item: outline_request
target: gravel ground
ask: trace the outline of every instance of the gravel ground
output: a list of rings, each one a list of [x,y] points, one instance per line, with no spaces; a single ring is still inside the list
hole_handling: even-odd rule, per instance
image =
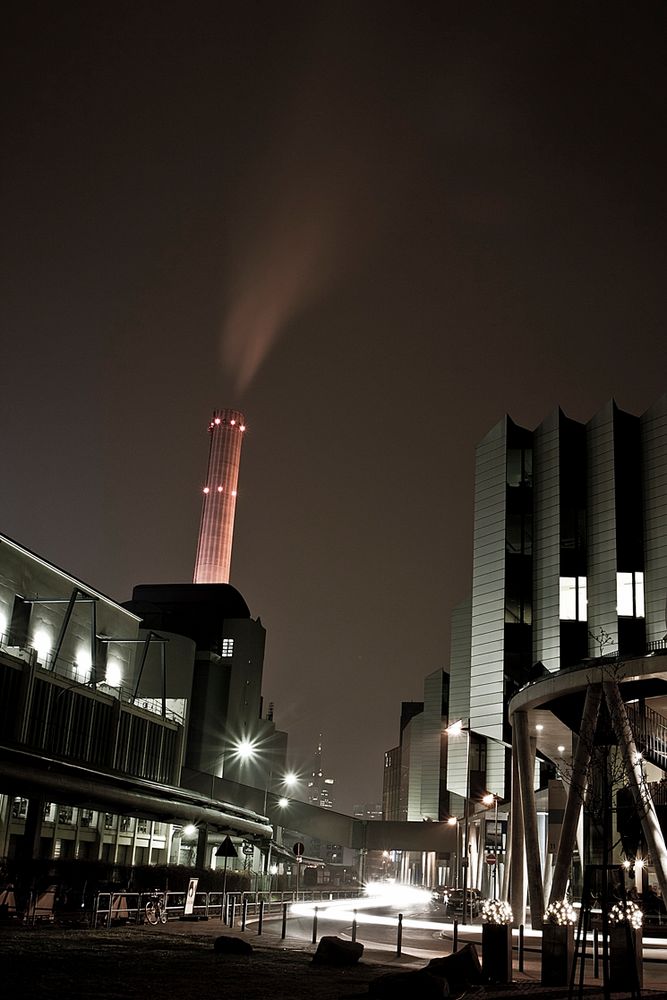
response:
[[[138,997],[183,1000],[311,1000],[339,1000],[350,995],[367,996],[369,981],[386,971],[396,971],[401,965],[382,966],[363,961],[347,970],[312,965],[312,949],[262,945],[251,939],[255,953],[246,957],[226,957],[213,954],[213,934],[200,933],[191,925],[186,933],[165,933],[163,928],[118,928],[108,931],[12,928],[0,930],[0,955],[3,973],[3,996],[24,1000],[60,998],[106,1000],[131,1000]]]
[[[2,996],[19,1000],[133,1000],[140,997],[146,1000],[343,1000],[368,996],[368,982],[384,973],[423,967],[426,963],[408,955],[386,961],[383,953],[367,950],[360,964],[342,970],[312,964],[315,947],[294,939],[281,942],[277,936],[260,938],[223,929],[218,922],[198,925],[172,922],[166,927],[120,927],[107,930],[64,929],[46,925],[32,929],[12,925],[0,928],[0,959],[2,971]],[[568,989],[543,989],[535,979],[523,979],[506,987],[478,987],[466,995],[467,1000],[567,1000]],[[255,950],[247,958],[215,955],[212,942],[221,933],[246,938]],[[585,988],[585,1000],[602,1000],[600,986]],[[646,1000],[667,1000],[665,991],[643,990]]]

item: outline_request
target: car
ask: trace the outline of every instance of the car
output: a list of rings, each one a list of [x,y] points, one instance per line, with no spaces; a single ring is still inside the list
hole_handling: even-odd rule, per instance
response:
[[[454,916],[463,916],[463,902],[464,898],[463,889],[447,889],[446,893],[441,894],[442,902],[438,902],[436,906],[447,914]],[[466,917],[473,916],[478,916],[481,911],[482,901],[482,895],[477,889],[466,889]],[[439,891],[435,889],[432,895],[432,906],[434,903],[434,899],[435,893]]]
[[[455,891],[453,888],[443,885],[439,885],[432,889],[430,903],[431,908],[438,911],[446,910],[451,893]]]

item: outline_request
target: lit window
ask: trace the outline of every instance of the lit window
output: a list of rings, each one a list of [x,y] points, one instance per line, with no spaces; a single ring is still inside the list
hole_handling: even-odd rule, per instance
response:
[[[234,638],[223,638],[222,642],[222,646],[221,657],[232,657],[234,648]]]
[[[75,664],[75,669],[77,680],[86,683],[90,680],[92,665],[90,653],[84,650],[79,650],[76,657]]]
[[[643,572],[618,572],[617,577],[617,614],[621,617],[643,618],[645,614],[644,595],[644,581]]]
[[[585,577],[560,577],[560,607],[559,616],[561,620],[582,621],[587,621],[587,582]]]
[[[121,685],[122,675],[121,665],[116,661],[112,660],[107,663],[105,681],[106,684],[111,687],[118,687]]]
[[[38,629],[35,633],[33,639],[32,644],[36,651],[38,660],[42,664],[46,663],[51,647],[51,641],[49,633],[42,629]]]

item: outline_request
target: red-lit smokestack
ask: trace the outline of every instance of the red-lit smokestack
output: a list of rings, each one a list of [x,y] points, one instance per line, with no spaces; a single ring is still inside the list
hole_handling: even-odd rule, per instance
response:
[[[229,409],[215,410],[209,426],[210,442],[209,458],[206,480],[203,490],[203,503],[193,583],[229,583],[236,500],[241,450],[245,421],[242,413]]]

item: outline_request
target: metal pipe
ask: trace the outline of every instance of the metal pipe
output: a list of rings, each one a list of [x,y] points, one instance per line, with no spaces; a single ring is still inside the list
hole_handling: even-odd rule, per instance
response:
[[[172,819],[198,824],[204,823],[263,836],[271,836],[272,827],[253,814],[246,818],[237,807],[222,802],[217,808],[215,801],[198,795],[185,789],[150,782],[144,779],[112,775],[12,748],[0,747],[0,760],[4,779],[28,790],[47,793],[51,796],[59,794],[75,804],[88,805],[97,808],[107,807],[167,823]]]

